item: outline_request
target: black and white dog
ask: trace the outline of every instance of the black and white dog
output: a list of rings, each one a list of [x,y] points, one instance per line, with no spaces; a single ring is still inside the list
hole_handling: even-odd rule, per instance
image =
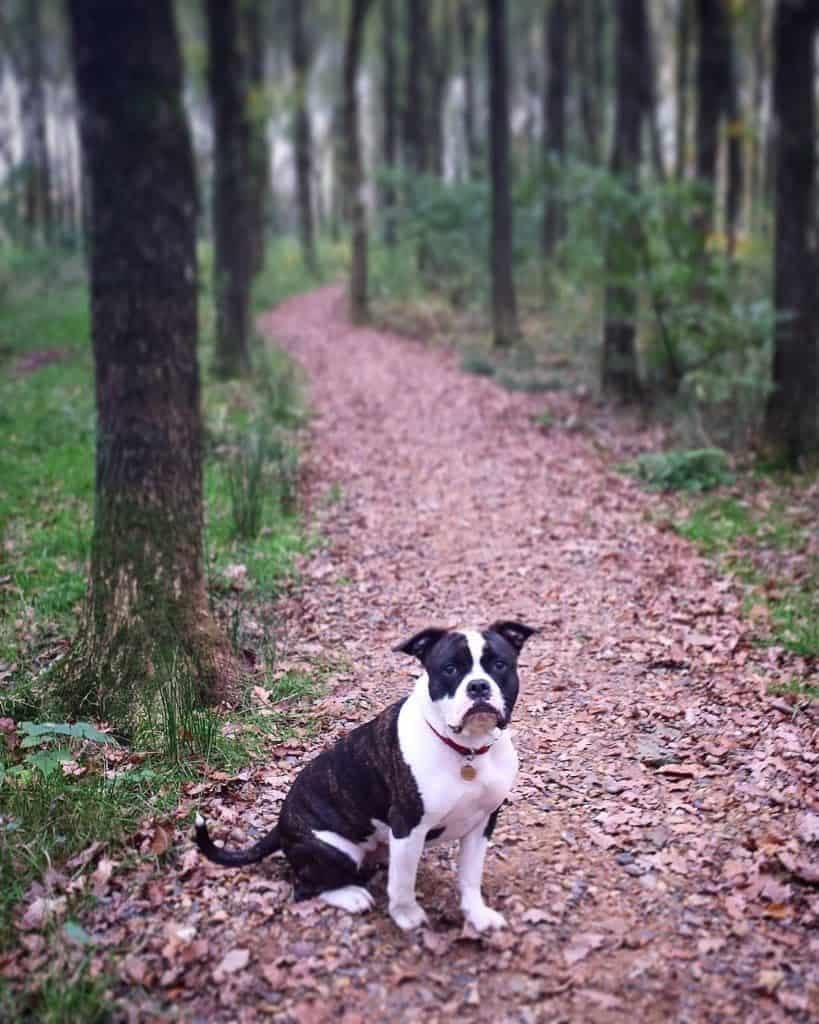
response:
[[[517,656],[534,629],[516,622],[500,621],[485,630],[427,628],[395,649],[419,658],[424,669],[410,696],[396,703],[316,757],[299,773],[282,805],[277,826],[266,836],[246,850],[230,851],[214,846],[202,817],[197,816],[195,841],[203,855],[221,865],[246,865],[282,849],[295,873],[295,897],[301,899],[319,896],[328,904],[354,913],[371,909],[374,900],[364,886],[374,871],[372,864],[378,847],[389,846],[388,890],[390,915],[402,930],[422,926],[427,917],[417,901],[415,888],[418,865],[425,843],[459,840],[458,877],[461,907],[467,921],[478,931],[506,924],[502,915],[486,906],[480,890],[486,849],[501,806],[510,791],[517,772],[518,759],[507,728],[518,695]]]

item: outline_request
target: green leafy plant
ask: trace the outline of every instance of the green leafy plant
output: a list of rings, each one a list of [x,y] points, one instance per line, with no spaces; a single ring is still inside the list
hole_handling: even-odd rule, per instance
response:
[[[628,470],[651,489],[670,491],[706,491],[730,482],[734,479],[726,453],[718,449],[704,449],[700,450],[643,453]]]

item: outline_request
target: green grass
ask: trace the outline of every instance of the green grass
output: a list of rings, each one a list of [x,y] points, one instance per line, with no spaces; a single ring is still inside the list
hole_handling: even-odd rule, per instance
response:
[[[687,515],[675,523],[676,530],[748,587],[747,605],[763,603],[769,609],[770,633],[765,639],[807,659],[819,657],[819,558],[810,552],[811,531],[815,530],[815,520],[799,501],[798,492],[789,495],[783,488],[773,500],[755,501],[752,494],[716,495],[696,500],[688,506]]]
[[[253,294],[253,308],[258,314],[271,309],[287,298],[303,293],[338,278],[348,267],[348,247],[346,242],[333,242],[326,238],[318,239],[317,246],[320,276],[315,279],[304,267],[299,243],[293,238],[281,238],[270,243],[264,268],[254,283]]]
[[[58,761],[61,739],[28,753],[14,741],[24,734],[0,731],[0,948],[16,940],[13,910],[45,868],[59,865],[97,840],[116,845],[148,819],[171,812],[178,804],[182,785],[212,768],[233,771],[261,756],[270,744],[316,727],[309,705],[322,690],[323,667],[275,678],[265,608],[294,573],[294,557],[310,543],[299,520],[293,490],[298,431],[305,417],[298,381],[286,356],[275,351],[257,355],[253,381],[218,382],[207,376],[213,315],[208,288],[201,294],[203,393],[206,445],[204,472],[206,564],[212,603],[238,649],[262,645],[270,696],[263,701],[250,684],[230,712],[199,708],[192,697],[193,685],[171,665],[155,706],[146,709],[131,748],[95,749],[93,744],[71,738],[67,749],[83,771],[66,775]],[[37,721],[43,717],[39,676],[73,635],[84,594],[93,516],[95,419],[86,286],[82,266],[76,257],[0,251],[0,427],[5,442],[0,447],[0,718]],[[0,1019],[63,1022],[106,1020],[107,985],[77,964],[26,983],[26,991],[0,989]],[[246,437],[275,435],[275,443],[265,448],[260,483],[264,496],[252,532],[238,529],[234,496],[238,450]],[[315,285],[302,270],[294,242],[276,243],[254,294],[257,310]],[[322,247],[323,268],[328,275],[338,271],[341,249]],[[36,353],[54,349],[53,362],[35,369]],[[226,570],[239,564],[247,570],[239,587]],[[245,619],[254,621],[255,631],[245,630]]]

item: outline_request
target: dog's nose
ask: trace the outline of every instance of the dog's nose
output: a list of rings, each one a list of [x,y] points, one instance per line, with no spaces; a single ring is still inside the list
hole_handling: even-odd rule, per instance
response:
[[[479,679],[470,681],[467,685],[466,690],[468,696],[475,701],[486,700],[489,698],[491,692],[489,682]]]

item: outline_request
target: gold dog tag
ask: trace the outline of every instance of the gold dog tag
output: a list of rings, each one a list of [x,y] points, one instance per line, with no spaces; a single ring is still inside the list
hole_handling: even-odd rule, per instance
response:
[[[476,776],[477,772],[473,765],[469,762],[466,762],[462,765],[460,774],[463,779],[467,781],[473,780]]]

